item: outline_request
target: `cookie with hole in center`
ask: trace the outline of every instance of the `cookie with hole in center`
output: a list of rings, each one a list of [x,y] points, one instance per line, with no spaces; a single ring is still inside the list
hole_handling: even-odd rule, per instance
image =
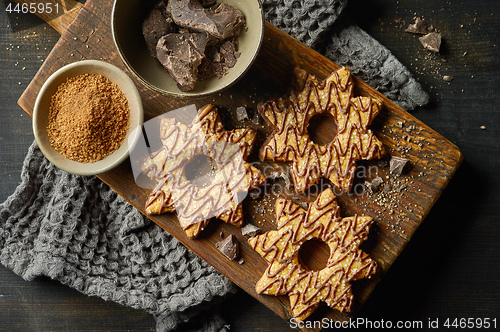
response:
[[[145,206],[146,214],[158,214],[176,211],[181,226],[189,237],[196,238],[205,227],[213,216],[239,227],[243,225],[243,215],[241,203],[248,191],[262,185],[266,180],[265,176],[256,168],[245,161],[254,146],[257,132],[250,128],[225,131],[214,105],[206,105],[200,109],[191,124],[184,124],[172,118],[164,117],[160,124],[160,137],[163,145],[158,151],[147,157],[142,166],[142,171],[158,184],[151,192]],[[207,157],[210,167],[199,176],[190,180],[186,175],[187,166],[199,156]]]
[[[382,104],[379,100],[369,97],[354,97],[353,92],[354,85],[349,68],[343,67],[333,73],[322,82],[314,76],[299,68],[295,69],[295,77],[294,88],[289,96],[259,103],[258,112],[274,130],[261,148],[259,154],[261,160],[283,161],[292,162],[290,173],[293,180],[296,191],[300,193],[305,191],[312,185],[318,182],[321,177],[326,177],[338,188],[344,193],[350,192],[356,171],[356,161],[361,160],[380,159],[385,152],[383,145],[368,127],[380,111]],[[332,117],[336,125],[336,135],[329,143],[321,145],[312,141],[308,132],[308,125],[314,115],[325,114]]]
[[[358,279],[369,278],[376,273],[377,263],[359,248],[360,244],[367,238],[373,219],[367,216],[340,217],[339,208],[336,197],[331,189],[327,189],[318,196],[315,202],[311,203],[307,211],[291,201],[280,197],[276,202],[276,212],[278,229],[250,238],[249,243],[269,264],[265,272],[256,285],[256,292],[260,294],[275,295],[288,295],[290,302],[290,310],[293,317],[298,320],[305,320],[318,306],[322,302],[333,308],[346,313],[350,312],[353,301],[353,295],[350,282]],[[326,243],[330,251],[326,267],[318,271],[307,268],[300,262],[299,251],[304,243],[313,239],[317,239]]]

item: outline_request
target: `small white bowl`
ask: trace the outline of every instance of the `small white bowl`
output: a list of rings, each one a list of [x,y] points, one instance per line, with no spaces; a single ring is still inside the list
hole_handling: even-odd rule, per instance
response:
[[[35,139],[42,153],[56,166],[61,169],[70,173],[81,175],[95,175],[108,171],[122,163],[128,156],[130,151],[135,145],[140,137],[143,120],[143,109],[140,95],[137,88],[132,80],[124,71],[113,65],[102,61],[92,60],[84,60],[67,65],[54,72],[47,80],[42,87],[37,97],[34,108],[33,115],[33,128]],[[129,121],[130,125],[128,133],[121,146],[111,154],[101,160],[90,163],[84,163],[68,159],[52,147],[49,140],[47,129],[51,99],[60,84],[66,82],[68,78],[78,76],[83,74],[95,74],[102,75],[118,86],[126,97],[130,111],[130,116]]]
[[[263,9],[260,0],[222,0],[217,3],[224,2],[237,8],[245,15],[246,27],[238,37],[238,50],[241,54],[234,67],[229,69],[227,73],[221,79],[215,78],[198,81],[193,90],[185,92],[180,90],[174,80],[156,58],[151,57],[143,36],[141,26],[143,21],[148,13],[148,5],[153,1],[139,0],[114,0],[113,8],[111,16],[111,24],[113,39],[120,57],[132,74],[146,87],[154,91],[171,97],[182,98],[197,98],[217,94],[232,86],[250,69],[257,56],[264,38],[264,30],[265,22]]]

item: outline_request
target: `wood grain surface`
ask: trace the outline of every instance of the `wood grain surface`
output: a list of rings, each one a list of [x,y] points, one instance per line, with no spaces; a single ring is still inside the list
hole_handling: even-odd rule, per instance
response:
[[[422,266],[424,269],[424,271],[434,271],[437,270],[438,272],[441,271],[441,275],[443,274],[442,269],[438,268],[438,266],[441,267],[439,262],[443,259],[448,262],[451,260],[447,259],[441,255],[438,257],[433,258],[429,258],[430,253],[435,252],[435,250],[440,248],[443,249],[445,245],[441,241],[443,238],[449,242],[447,243],[452,243],[456,236],[451,237],[446,229],[448,229],[443,225],[434,225],[434,226],[427,226],[427,230],[430,227],[430,231],[437,231],[437,234],[432,234],[425,237],[425,235],[419,235],[421,239],[424,236],[424,242],[426,243],[430,239],[431,248],[429,249],[425,248],[423,251],[428,253],[424,260],[424,257],[420,257],[420,254],[418,252],[422,251],[422,247],[417,244],[417,248],[421,249],[414,249],[414,253],[413,256],[410,252],[409,256],[413,259],[409,261],[407,255],[403,265],[408,270],[412,271],[417,272],[415,266]],[[394,126],[395,121],[397,121],[397,117],[392,115],[393,111],[390,107],[386,107],[389,111],[378,120],[374,127],[384,138],[384,143],[388,146],[397,147],[394,142],[391,143],[389,138],[386,138],[386,136],[389,137],[394,134],[395,135],[402,135],[406,133],[396,131],[399,130],[397,126]],[[391,291],[391,285],[395,284],[396,289],[402,290],[404,286],[404,282],[397,282],[397,273],[396,276],[389,279],[390,281],[385,283],[385,287],[383,287],[384,293],[381,294],[379,292],[379,296],[384,297],[384,294],[388,293],[391,294],[390,299],[393,300],[399,297]],[[233,300],[236,302],[232,302],[233,305],[228,305],[228,310],[236,315],[244,316],[244,312],[236,308],[243,303],[250,300],[243,295],[241,295],[240,300]],[[354,211],[359,211],[364,209],[362,203],[356,204],[347,200],[342,202],[343,207],[343,211],[346,214],[350,213]],[[458,221],[462,219],[460,217],[460,213],[455,212],[445,211],[450,209],[444,209],[440,212],[438,212],[437,217],[432,218],[432,212],[431,214],[431,218],[435,222],[444,217],[445,219],[450,217],[456,217]],[[388,315],[383,309],[376,305],[370,305],[368,302],[369,307],[368,309],[365,307],[361,312],[361,314],[370,316],[375,317],[374,314],[370,314],[370,311],[367,312],[366,310],[371,310],[376,313],[378,312],[381,317],[384,317],[384,315]],[[421,279],[416,277],[410,276],[408,278],[413,281],[417,288],[424,290],[427,281],[427,286],[429,280],[434,280],[427,274],[423,275],[419,275],[423,278],[424,283],[417,283]],[[487,131],[481,131],[479,128],[480,125],[473,126],[474,122],[475,123],[479,124],[480,120],[470,116],[468,118],[468,123],[471,123],[470,130],[476,129],[478,134],[484,133],[487,135],[493,135],[493,138],[498,136],[494,136],[496,132],[491,133]],[[460,201],[460,196],[456,195],[449,194],[453,196],[448,196],[448,198],[445,202],[445,207],[455,207],[457,198],[459,202],[464,202],[463,199]],[[432,121],[434,118],[434,121],[437,117],[439,121],[439,119],[444,118],[440,121],[444,121],[447,118],[446,115],[438,115],[430,113],[431,114],[426,114],[422,115],[421,113],[417,114],[428,120]],[[442,125],[444,133],[450,133],[450,137],[456,137],[457,132],[451,130],[450,128],[453,128],[452,123],[453,125],[453,119],[450,121],[448,121],[446,126]],[[394,235],[391,231],[384,235],[384,231],[383,227],[379,227],[379,232],[377,232],[377,242],[379,237],[383,239],[385,235],[386,236],[390,237]],[[381,26],[380,30],[384,31],[384,29],[388,29],[393,25],[398,25],[392,20],[387,19],[385,25]],[[229,101],[225,101],[223,97],[221,101],[217,101],[226,108],[230,110],[233,109]],[[253,323],[248,323],[247,327],[253,327],[257,328],[259,323],[265,326],[264,321],[261,319],[256,321]],[[383,303],[388,307],[394,310],[395,308],[397,311],[397,307],[392,302],[391,300],[389,304],[387,301],[379,300]],[[430,75],[429,81],[436,83],[437,86],[440,82],[440,77]],[[486,241],[481,241],[482,245],[478,248],[486,250],[492,242]],[[387,132],[384,136],[383,129],[388,128],[394,129],[397,133],[391,133],[390,136]],[[477,176],[477,172],[473,171],[466,163],[466,171],[469,175],[476,174]],[[383,250],[382,248],[376,249],[378,247],[369,244],[370,252],[377,252],[377,250]],[[390,218],[385,219],[381,218],[382,221],[382,225],[386,226],[390,224]],[[468,188],[472,187],[472,179],[470,180],[462,181],[461,183],[466,184]],[[441,152],[446,155],[445,151],[429,151],[427,152],[432,153],[436,156],[440,156]],[[286,88],[285,83],[281,83],[283,85],[277,93],[280,94],[285,92]],[[481,82],[486,82],[481,84],[485,84],[485,88],[491,87],[492,82],[488,83],[486,81],[478,81]],[[497,208],[496,211],[493,204],[493,209],[489,211],[489,215],[493,216],[495,211],[499,212]],[[459,230],[455,229],[451,232],[456,235],[464,233]],[[230,233],[234,231],[234,229],[228,228],[224,228],[226,234]],[[406,237],[403,234],[407,233],[405,228],[405,233],[399,232],[402,230],[398,230],[399,237],[404,238]],[[417,121],[413,123],[418,127],[425,128],[421,123]],[[425,309],[420,308],[416,308],[416,304],[410,304],[411,308],[422,310],[425,312]],[[481,92],[476,90],[478,90],[477,83],[475,83],[474,90],[475,93],[481,94]],[[490,301],[487,299],[494,299],[490,296],[489,298],[485,293],[486,296],[482,298],[485,302]],[[225,123],[229,126],[236,125],[230,121],[226,119]],[[477,236],[482,235],[486,235],[485,230],[486,229],[482,229]],[[419,294],[410,294],[410,297],[419,299]],[[489,131],[494,130],[494,125],[487,125]],[[406,236],[408,237],[413,233],[410,227]],[[436,99],[441,99],[441,96],[434,96],[433,101],[437,103]],[[218,228],[213,231],[215,238],[218,234]],[[411,149],[409,155],[411,158],[415,158]],[[491,311],[485,311],[492,313],[491,309],[495,309],[494,304],[493,306],[489,305]],[[457,191],[460,187],[455,186],[452,190]],[[429,262],[430,259],[430,266],[425,270],[425,267]],[[478,197],[484,197],[484,194],[478,193]],[[479,152],[471,150],[471,154],[474,155],[474,153],[479,153]],[[491,162],[498,161],[494,156]],[[487,58],[482,61],[492,61],[491,59]],[[460,110],[457,103],[456,107],[458,113]],[[404,272],[400,272],[399,276],[402,277],[404,274]],[[448,275],[452,272],[444,272],[444,275]],[[285,77],[287,74],[285,70],[282,73]],[[483,32],[484,31],[488,32],[490,30],[483,28]],[[492,148],[495,147],[495,143],[491,143]],[[262,132],[266,133],[265,132],[266,128],[262,128]],[[269,318],[264,312],[263,317]],[[467,273],[468,270],[460,270],[463,272]],[[217,227],[221,227],[224,225],[218,224]],[[472,66],[477,69],[477,65],[471,65]],[[206,241],[210,242],[210,238],[207,238]],[[435,307],[434,304],[431,304],[430,307]],[[250,305],[250,308],[254,308],[254,305]],[[232,321],[238,322],[238,318]],[[317,72],[318,76],[322,73],[321,72]],[[450,253],[449,249],[444,252]],[[454,92],[460,92],[460,89],[459,89]],[[379,26],[372,22],[369,24],[374,24],[377,26]],[[418,176],[414,179],[418,181]],[[416,223],[420,223],[419,222],[418,218],[416,222]],[[168,223],[170,225],[172,224],[169,220]],[[487,112],[484,114],[493,114]],[[420,171],[424,171],[426,170],[418,169]],[[463,222],[457,223],[463,225]],[[487,239],[491,239],[491,237],[486,237]],[[462,310],[457,312],[466,312]],[[456,80],[460,78],[461,77],[456,77]],[[233,98],[237,95],[234,93]],[[488,257],[494,257],[492,256],[485,255]],[[496,147],[498,147],[498,143],[496,143]],[[480,165],[478,169],[482,169]],[[463,114],[468,114],[463,111]],[[433,164],[428,166],[433,167]],[[377,294],[378,287],[375,293]],[[480,14],[476,16],[481,17]],[[388,43],[390,46],[390,39]],[[420,59],[421,62],[425,60]],[[49,62],[47,60],[47,67]],[[447,88],[443,90],[448,91]],[[413,173],[414,175],[420,173]],[[491,221],[493,219],[486,219]],[[494,230],[496,228],[489,228]],[[494,111],[490,108],[491,112]],[[398,38],[402,38],[400,35]],[[412,64],[406,64],[409,66]],[[201,103],[204,101],[198,101]],[[387,125],[391,123],[393,125]],[[413,172],[418,170],[412,170]],[[489,187],[488,185],[483,187]],[[252,209],[252,206],[248,207]],[[465,215],[471,215],[469,213]],[[429,222],[425,223],[429,225]],[[454,248],[458,248],[455,245]],[[470,274],[469,272],[469,276],[473,276]],[[376,299],[374,303],[377,303]],[[422,304],[421,300],[419,304]],[[441,312],[445,312],[443,309]],[[283,325],[284,328],[287,325]],[[238,306],[235,305],[237,302]],[[377,30],[376,32],[381,32]],[[410,61],[415,61],[414,59]],[[386,221],[384,225],[384,220]],[[472,233],[474,234],[474,229]],[[498,310],[498,305],[496,307]],[[471,306],[466,306],[469,308]],[[391,317],[396,317],[395,315]],[[452,45],[447,46],[451,47]],[[419,132],[422,134],[422,131]],[[438,124],[440,123],[438,120]],[[448,122],[452,122],[451,124]],[[128,170],[124,170],[125,172]],[[477,207],[475,210],[477,211]],[[422,234],[422,232],[418,233]],[[432,297],[434,298],[434,294]],[[456,306],[453,308],[457,308]],[[367,24],[369,23],[364,22]],[[468,146],[467,144],[464,145]],[[279,82],[276,83],[279,84]],[[8,279],[11,280],[11,278]],[[491,30],[490,33],[491,35]],[[436,87],[431,87],[434,88]],[[453,88],[456,89],[458,88]],[[492,165],[494,164],[489,164]],[[172,226],[167,226],[170,227]],[[239,233],[234,233],[237,234]],[[388,246],[391,247],[393,246]],[[447,286],[450,287],[452,286]],[[275,323],[278,324],[280,323]]]

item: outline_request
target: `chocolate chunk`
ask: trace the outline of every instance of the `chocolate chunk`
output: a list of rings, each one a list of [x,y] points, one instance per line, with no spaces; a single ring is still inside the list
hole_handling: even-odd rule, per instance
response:
[[[242,235],[246,236],[253,237],[260,233],[260,228],[257,227],[252,224],[247,224],[241,228],[241,231]]]
[[[201,65],[199,69],[199,75],[200,79],[209,79],[214,77],[221,78],[227,73],[227,71],[235,65],[238,57],[239,52],[236,52],[236,43],[234,39],[229,39],[207,47],[206,58]]]
[[[219,242],[215,243],[218,250],[230,260],[234,260],[238,257],[239,253],[239,245],[235,236],[231,234],[223,240]]]
[[[241,106],[239,107],[237,107],[236,112],[237,116],[237,120],[239,121],[243,121],[248,119],[248,114],[245,107]]]
[[[220,48],[220,53],[222,57],[224,60],[224,66],[228,68],[233,68],[236,63],[237,58],[236,60],[235,54],[236,52],[234,43],[232,41],[228,41],[224,43],[223,43]]]
[[[201,3],[195,0],[168,0],[167,10],[176,24],[187,29],[195,31],[205,32],[218,39],[225,39],[232,36],[238,36],[245,23],[245,19],[242,13],[236,8],[225,3],[222,3],[215,7],[205,9]]]
[[[178,33],[169,34],[159,39],[157,46],[157,58],[168,71],[173,78],[178,84],[179,88],[183,91],[189,91],[193,89],[198,77],[198,67],[205,57],[204,53],[209,36],[205,33],[196,33],[182,32]]]
[[[171,18],[167,18],[162,14],[161,10],[154,8],[149,14],[142,24],[142,32],[146,42],[149,51],[152,56],[156,57],[156,47],[159,39],[164,36],[170,33],[176,32],[176,27]]]
[[[256,112],[251,120],[255,125],[257,125],[261,124],[261,120],[262,120],[259,114]]]
[[[394,156],[392,156],[390,162],[390,173],[399,176],[402,174],[404,168],[409,161],[408,159]]]
[[[384,160],[379,160],[377,164],[378,164],[379,167],[384,167],[388,166],[388,161]]]
[[[381,177],[377,177],[373,179],[371,183],[372,188],[374,191],[378,191],[381,184],[384,182],[382,178]]]
[[[259,205],[255,207],[255,211],[256,213],[261,215],[265,213],[265,207],[261,205]]]
[[[440,51],[441,39],[441,33],[431,32],[424,36],[419,38],[419,40],[424,47],[424,48],[436,53]]]
[[[406,32],[417,34],[422,34],[424,35],[428,33],[429,31],[425,22],[419,18],[416,18],[414,24],[410,24],[406,30],[405,28],[405,32]]]
[[[377,177],[373,179],[372,182],[366,181],[365,184],[366,187],[370,192],[375,193],[379,191],[380,189],[381,184],[384,182],[382,178],[381,177]]]
[[[259,198],[261,193],[260,189],[254,189],[249,192],[249,196],[254,200],[258,199]]]
[[[201,3],[203,7],[210,7],[214,5],[215,3],[216,5],[216,0],[201,0]]]

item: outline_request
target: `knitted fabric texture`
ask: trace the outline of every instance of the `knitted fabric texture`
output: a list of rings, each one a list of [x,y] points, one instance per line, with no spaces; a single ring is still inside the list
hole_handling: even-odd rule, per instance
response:
[[[56,168],[45,158],[34,143],[30,148],[22,170],[22,182],[13,195],[0,206],[0,262],[28,281],[44,274],[89,295],[97,296],[136,308],[146,309],[156,317],[158,331],[181,330],[221,331],[225,321],[213,310],[213,304],[235,291],[236,287],[213,268],[184,247],[175,239],[141,214],[97,178],[71,175]],[[388,50],[341,14],[348,0],[263,0],[266,19],[289,34],[322,53],[338,64],[349,66],[353,73],[377,89],[403,108],[411,109],[428,102],[428,96],[407,70]]]
[[[126,202],[115,192],[97,178],[72,175],[58,169],[45,158],[34,143],[30,148],[21,174],[22,182],[13,195],[0,206],[0,262],[27,280],[44,275],[59,281],[90,296],[97,296],[126,305],[147,310],[156,316],[158,332],[172,330],[225,296],[236,291],[236,287],[230,281]],[[215,312],[209,320],[198,320],[205,330],[218,331],[223,328],[224,321]]]
[[[347,5],[348,0],[262,0],[266,20],[326,56],[339,65],[350,67],[352,73],[369,84],[404,109],[410,110],[428,103],[430,97],[415,80],[407,68],[398,61],[387,48],[383,46],[346,17],[342,15],[342,11]]]

